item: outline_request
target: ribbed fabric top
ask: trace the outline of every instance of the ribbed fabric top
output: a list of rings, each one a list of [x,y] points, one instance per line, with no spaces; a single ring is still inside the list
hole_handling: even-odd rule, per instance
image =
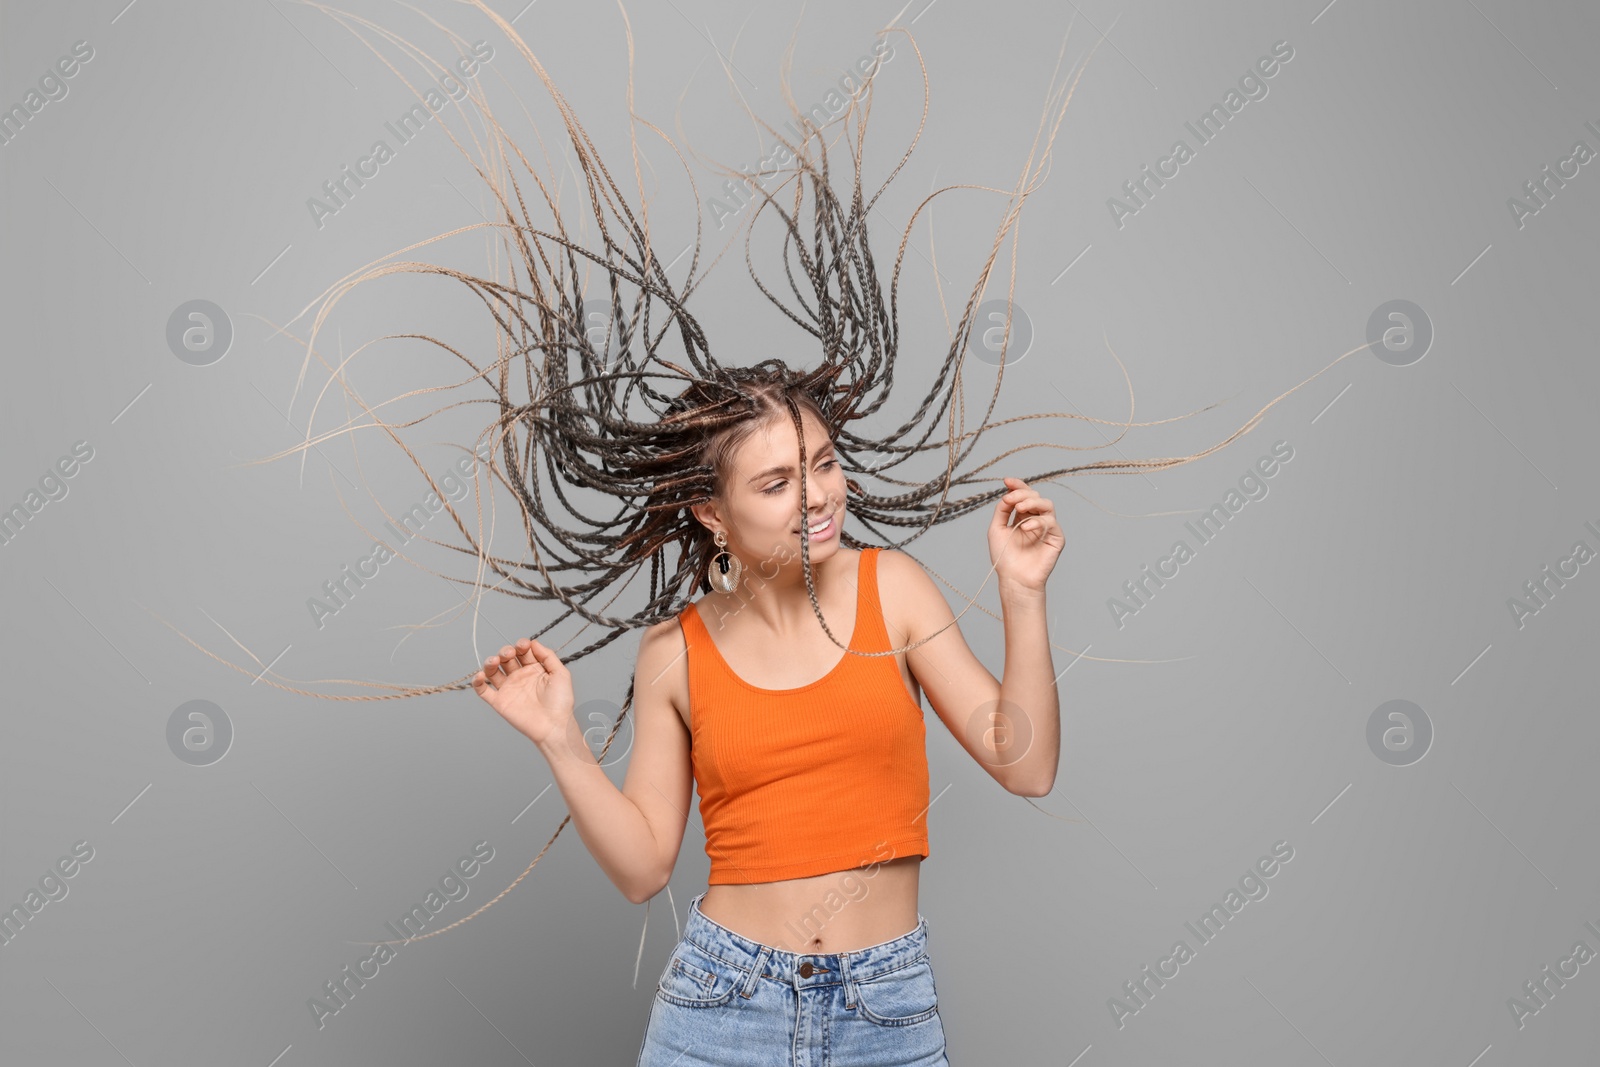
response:
[[[710,863],[709,885],[760,883],[845,870],[906,855],[928,856],[929,772],[923,711],[907,690],[893,656],[865,657],[848,653],[822,678],[798,688],[775,690],[753,686],[734,674],[720,654],[695,604],[678,615],[687,645],[692,733],[691,759]],[[876,547],[859,552],[856,621],[848,647],[862,651],[885,651],[891,648],[878,595]]]

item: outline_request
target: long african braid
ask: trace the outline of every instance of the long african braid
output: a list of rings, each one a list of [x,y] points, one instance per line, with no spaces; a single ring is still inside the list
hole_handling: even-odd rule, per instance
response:
[[[966,431],[962,366],[979,304],[1005,238],[1013,235],[1011,294],[1015,286],[1016,231],[1022,206],[1043,181],[1055,136],[1082,69],[1060,86],[1053,75],[1032,149],[1013,190],[952,184],[927,195],[906,222],[886,292],[868,241],[867,217],[912,153],[927,117],[927,72],[914,40],[901,28],[922,72],[924,101],[916,136],[878,190],[865,199],[860,175],[877,64],[866,74],[843,115],[819,126],[785,94],[802,135],[792,141],[755,117],[794,160],[772,192],[745,173],[722,168],[760,199],[744,223],[746,265],[755,284],[784,317],[813,338],[821,359],[807,371],[773,357],[746,367],[724,367],[713,358],[704,328],[688,309],[701,253],[700,203],[696,192],[696,235],[686,283],[675,287],[652,248],[635,125],[628,126],[643,208],[636,214],[565,98],[512,25],[480,0],[470,1],[499,28],[543,83],[563,122],[599,243],[593,249],[571,238],[551,182],[503,130],[480,88],[466,94],[486,128],[477,158],[440,122],[493,194],[501,217],[436,235],[341,279],[306,307],[320,306],[304,345],[371,421],[342,427],[261,461],[302,453],[338,433],[380,428],[407,454],[442,501],[466,545],[421,538],[474,559],[480,592],[485,568],[499,578],[493,589],[519,599],[557,601],[562,607],[529,636],[536,638],[575,615],[606,633],[562,658],[571,664],[633,630],[672,618],[687,606],[686,590],[706,591],[715,545],[688,509],[717,495],[736,443],[774,417],[790,416],[798,433],[801,470],[808,457],[801,412],[810,411],[825,425],[848,477],[850,516],[868,530],[907,529],[893,549],[992,502],[1006,487],[974,488],[988,467],[1025,448],[1099,449],[1045,441],[1020,446],[962,471],[985,432],[1023,419],[1062,418],[1102,422],[1068,411],[990,421],[1004,376],[1003,358],[980,426]],[[338,300],[359,284],[398,273],[437,275],[458,281],[480,300],[495,324],[499,358],[480,366],[469,353],[428,334],[395,334],[436,345],[467,368],[460,380],[437,389],[487,386],[497,413],[478,441],[494,449],[484,466],[491,496],[496,480],[517,500],[532,561],[498,557],[482,539],[482,491],[478,495],[478,532],[457,512],[397,431],[422,421],[387,423],[316,349],[317,335]],[[1007,207],[926,395],[903,424],[883,435],[860,434],[851,424],[876,413],[889,398],[897,364],[899,279],[913,224],[936,196],[961,187],[1005,194]],[[496,234],[511,263],[510,281],[393,257],[471,229]],[[270,680],[271,671],[233,664],[182,635],[207,654],[282,690],[336,700],[385,700],[468,689],[474,671],[425,687],[329,678],[320,681],[385,691],[377,694],[325,694]],[[1276,398],[1224,440],[1189,456],[1073,464],[1027,476],[1029,482],[1082,474],[1142,473],[1190,463],[1236,440],[1301,383]],[[786,303],[763,284],[751,259],[750,238],[769,207],[782,225],[784,272],[795,303]],[[832,188],[826,131],[838,122],[852,135],[852,184],[844,200]],[[606,336],[598,347],[591,339],[579,264],[604,271]],[[362,27],[397,45],[427,72],[447,69],[405,41],[362,18],[313,3],[362,38]],[[799,539],[807,592],[823,632],[848,654],[894,655],[923,642],[881,652],[859,652],[834,636],[817,601],[806,537]],[[944,469],[931,478],[895,478],[886,472],[928,451],[943,451]],[[618,502],[613,518],[586,518],[568,488],[593,490]],[[649,577],[643,606],[630,613],[607,610],[646,563]],[[568,814],[526,870],[501,893],[461,920],[412,940],[436,936],[477,916],[527,876],[572,817]],[[603,759],[633,703],[632,681],[598,756]],[[551,221],[538,226],[524,182],[531,181]],[[634,120],[659,136],[688,168],[682,154],[661,129],[634,113]],[[573,527],[546,510],[551,497],[579,522]],[[877,493],[863,480],[869,476],[903,491]],[[632,113],[632,28],[627,99]],[[844,544],[869,545],[841,527]],[[809,235],[801,223],[811,193]]]

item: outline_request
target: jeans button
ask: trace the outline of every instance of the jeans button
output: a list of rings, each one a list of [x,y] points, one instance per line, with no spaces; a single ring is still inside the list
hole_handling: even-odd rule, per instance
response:
[[[801,964],[798,970],[800,975],[803,977],[810,977],[813,972],[813,965],[808,961]]]

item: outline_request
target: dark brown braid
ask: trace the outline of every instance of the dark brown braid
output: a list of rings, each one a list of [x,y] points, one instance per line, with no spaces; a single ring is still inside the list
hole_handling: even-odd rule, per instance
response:
[[[436,494],[440,488],[397,432],[425,420],[387,423],[316,350],[316,335],[340,298],[360,283],[398,273],[437,275],[457,281],[481,301],[497,330],[499,358],[481,365],[473,355],[427,334],[395,334],[435,345],[463,368],[455,382],[421,391],[468,390],[470,398],[441,408],[490,402],[498,412],[483,434],[499,453],[485,464],[491,497],[496,480],[517,500],[532,560],[496,556],[481,541],[483,491],[477,493],[477,529],[444,501],[464,545],[418,537],[473,559],[480,591],[485,568],[508,597],[561,604],[530,636],[535,639],[574,615],[607,632],[561,658],[571,664],[633,630],[675,617],[688,603],[687,591],[706,593],[714,543],[689,507],[718,495],[740,441],[787,413],[799,434],[800,469],[807,467],[802,412],[809,411],[826,427],[847,477],[849,517],[894,549],[985,506],[1008,490],[984,470],[1025,448],[1091,449],[1045,439],[968,466],[984,432],[1024,419],[1103,421],[1064,411],[991,421],[1005,371],[1002,361],[981,424],[967,431],[961,370],[977,310],[1003,243],[1048,167],[1049,151],[1080,72],[1048,93],[1035,143],[1014,189],[951,185],[929,194],[906,221],[886,292],[868,240],[867,217],[914,149],[923,124],[881,187],[867,200],[861,186],[862,158],[876,65],[842,117],[819,126],[785,94],[803,136],[796,144],[761,123],[794,157],[772,192],[756,181],[746,187],[760,199],[744,222],[746,266],[762,294],[812,340],[784,347],[814,353],[817,365],[802,371],[775,357],[727,368],[713,359],[705,330],[688,308],[701,255],[699,193],[695,193],[696,235],[686,283],[675,288],[651,245],[647,210],[636,215],[565,99],[509,22],[478,0],[471,2],[500,29],[542,82],[561,116],[599,242],[591,249],[572,239],[549,179],[504,132],[478,86],[467,97],[489,135],[476,159],[441,119],[441,125],[493,192],[501,218],[440,234],[425,244],[474,229],[496,234],[512,269],[507,282],[410,260],[380,263],[346,277],[324,293],[306,346],[371,421],[346,426],[261,461],[308,450],[334,434],[379,427],[407,454]],[[879,411],[889,398],[899,355],[898,286],[911,228],[933,197],[956,188],[981,188],[1009,198],[988,258],[977,271],[947,350],[916,371],[932,380],[910,419],[884,435],[859,433],[852,424]],[[1034,483],[1077,474],[1143,473],[1193,462],[1247,433],[1291,388],[1219,443],[1189,456],[1137,460],[1111,459],[1044,470],[1023,479]],[[383,700],[469,689],[476,668],[453,680],[419,687],[340,679],[320,680],[386,692],[330,695],[273,681],[260,671],[226,661],[191,640],[209,656],[284,690],[335,700]],[[786,302],[762,284],[751,259],[751,237],[769,207],[781,228],[784,274],[794,301]],[[603,270],[607,337],[598,347],[588,333],[580,263]],[[853,164],[851,186],[844,200],[831,187],[827,130],[840,123]],[[367,20],[314,3],[361,38],[361,26],[401,46],[425,71],[444,71],[437,62]],[[611,614],[609,607],[646,563],[649,575],[641,607]],[[944,454],[943,469],[930,478],[886,474],[927,451]],[[577,488],[614,500],[614,515],[589,515],[571,493]],[[807,544],[799,539],[807,590],[818,622],[840,648],[817,602]],[[632,680],[599,757],[602,761],[632,703]],[[530,872],[550,843],[509,887],[463,920],[420,937],[437,936],[483,911]],[[660,129],[634,113],[634,120],[662,138],[688,170],[684,157]],[[922,72],[926,122],[928,75],[909,32],[905,34]],[[642,189],[636,128],[630,124],[636,182]],[[858,548],[870,545],[841,526],[842,542]],[[907,530],[899,541],[878,533],[882,526]],[[873,491],[867,477],[901,490]],[[550,513],[552,500],[575,521]],[[801,477],[801,515],[808,507]]]

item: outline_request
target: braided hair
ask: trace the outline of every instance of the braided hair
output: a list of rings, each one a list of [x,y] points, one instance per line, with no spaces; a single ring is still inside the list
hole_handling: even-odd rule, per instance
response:
[[[398,432],[421,421],[387,423],[316,350],[317,335],[336,303],[355,286],[400,272],[441,277],[460,283],[481,302],[496,330],[498,357],[486,361],[430,334],[395,334],[435,345],[466,370],[447,389],[486,392],[496,414],[479,437],[491,492],[496,481],[517,501],[531,561],[497,556],[449,501],[442,501],[465,544],[425,540],[474,559],[476,591],[492,571],[494,591],[521,599],[559,602],[533,638],[575,616],[604,632],[586,645],[563,653],[565,663],[582,659],[629,632],[676,616],[687,604],[686,591],[707,592],[715,545],[690,507],[718,496],[740,443],[775,418],[790,417],[800,438],[800,470],[807,455],[802,413],[825,426],[846,474],[853,522],[895,548],[988,504],[1007,490],[983,470],[1025,448],[1091,449],[1050,440],[1019,446],[981,463],[970,462],[984,433],[1016,421],[1051,418],[1103,421],[1064,411],[992,420],[1006,366],[1002,357],[981,423],[967,431],[962,369],[979,304],[1007,236],[1017,229],[1022,207],[1047,172],[1051,147],[1081,70],[1048,92],[1038,135],[1014,189],[949,185],[926,196],[906,222],[886,288],[869,242],[868,216],[916,146],[914,138],[884,182],[869,198],[862,188],[862,157],[877,63],[840,116],[819,125],[785,93],[801,136],[791,139],[754,117],[792,162],[773,190],[725,166],[759,201],[741,224],[750,278],[782,316],[810,338],[816,365],[801,370],[776,357],[728,367],[713,358],[705,327],[689,308],[702,252],[698,220],[687,281],[674,285],[651,242],[647,205],[635,212],[560,90],[512,25],[480,0],[470,2],[498,26],[542,82],[560,114],[598,241],[591,247],[572,237],[552,182],[505,132],[479,87],[466,94],[487,135],[478,159],[440,122],[492,193],[500,216],[428,239],[479,229],[497,237],[512,268],[509,281],[409,260],[380,261],[335,283],[297,315],[320,305],[305,347],[372,419],[337,432],[379,428],[401,447],[437,495],[439,487]],[[887,402],[899,360],[898,283],[913,224],[935,197],[958,187],[1005,194],[1008,204],[941,359],[915,371],[929,385],[910,418],[892,430],[873,434],[857,426]],[[279,682],[258,658],[256,669],[228,662],[182,634],[209,656],[286,691],[335,700],[386,700],[468,689],[476,668],[453,680],[420,686],[328,679],[379,693],[322,693]],[[1045,469],[1024,480],[1047,481],[1071,475],[1151,472],[1198,460],[1248,432],[1291,388],[1219,443],[1189,456],[1095,461]],[[764,217],[776,217],[790,302],[767,288],[751,261],[750,240]],[[426,72],[447,71],[440,63],[367,20],[313,3],[361,37],[361,26],[400,44]],[[849,189],[833,189],[828,132],[840,123],[852,163]],[[816,600],[807,537],[799,540],[806,587],[822,630],[848,654],[891,655],[916,647],[859,653],[833,635]],[[587,517],[568,492],[573,487],[593,491],[617,502],[611,517]],[[442,934],[481,913],[527,876],[572,817],[568,814],[522,875],[471,915],[415,939]],[[608,610],[634,576],[649,568],[642,606],[630,612]],[[943,468],[930,477],[889,473],[928,451],[943,455]],[[585,299],[580,266],[603,273],[604,300]],[[632,705],[633,680],[598,757],[603,759]],[[926,123],[927,73],[910,32],[895,28],[910,43],[922,74]],[[684,156],[659,128],[634,113],[637,122]],[[638,130],[630,123],[635,175],[639,179]],[[599,306],[605,329],[598,345],[591,320]],[[317,446],[309,440],[261,463]],[[843,544],[868,546],[841,525]],[[878,532],[887,527],[908,531],[899,541]],[[631,28],[628,102],[632,113]],[[1008,310],[1001,352],[1011,338]],[[553,501],[574,521],[550,513]]]

